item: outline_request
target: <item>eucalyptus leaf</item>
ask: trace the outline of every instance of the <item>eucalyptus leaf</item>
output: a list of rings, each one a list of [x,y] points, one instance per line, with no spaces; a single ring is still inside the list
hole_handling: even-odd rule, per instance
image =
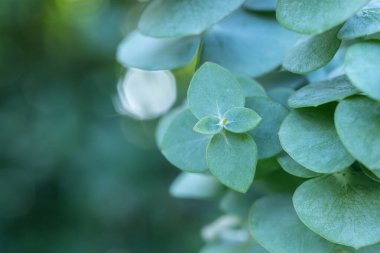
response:
[[[233,191],[232,190],[227,192],[222,198],[219,205],[221,210],[226,213],[229,214],[238,216],[245,220],[248,216],[248,214],[250,207],[254,201],[258,199],[260,197],[262,197],[262,194],[258,192],[255,188],[254,183],[253,186],[247,193],[241,193]]]
[[[254,238],[265,248],[270,252],[277,253],[332,253],[334,249],[335,245],[308,229],[299,219],[293,207],[291,196],[285,195],[271,195],[256,201],[252,207],[249,218],[250,230]]]
[[[182,170],[190,172],[199,172],[206,171],[208,168],[206,160],[206,149],[209,142],[210,142],[211,136],[199,134],[193,131],[193,126],[196,124],[197,120],[193,115],[190,110],[185,110],[177,115],[170,125],[168,127],[162,139],[161,145],[160,147],[163,154],[171,163]]]
[[[342,23],[352,16],[371,0],[357,0],[353,1],[339,0],[278,0],[276,12],[278,21],[285,27],[294,31],[305,34],[318,34],[326,31]]]
[[[268,91],[268,96],[274,100],[275,101],[287,107],[288,107],[288,100],[291,95],[295,92],[293,89],[289,88],[275,88]]]
[[[234,107],[244,107],[244,96],[242,88],[235,77],[230,72],[216,64],[212,63],[204,63],[197,71],[192,78],[188,91],[188,100],[189,106],[194,115],[199,119],[203,118],[203,117],[212,115],[220,118],[230,109]]]
[[[227,68],[237,75],[250,76],[258,76],[268,72],[281,64],[287,50],[292,47],[298,38],[298,35],[283,28],[278,24],[274,18],[269,15],[262,15],[251,13],[247,11],[239,10],[224,20],[210,28],[205,34],[203,39],[204,43],[201,58],[201,62],[209,61],[217,63]]]
[[[174,181],[170,187],[170,194],[175,197],[180,198],[205,199],[219,196],[223,192],[224,188],[213,176],[205,174],[195,173],[181,173]]]
[[[254,110],[242,107],[236,107],[229,110],[225,113],[224,118],[226,122],[223,123],[224,128],[228,130],[229,131],[236,133],[243,133],[249,131],[253,129],[261,122],[261,118]]]
[[[338,50],[340,46],[341,42],[337,37],[337,33],[339,30],[339,26],[338,28],[334,28],[321,34],[319,34],[306,38],[304,38],[295,45],[286,55],[283,63],[283,67],[289,71],[295,73],[302,74],[310,72],[320,68],[327,64],[331,61]]]
[[[181,37],[200,34],[212,25],[218,22],[227,16],[232,12],[237,9],[243,4],[244,0],[230,0],[226,2],[217,0],[154,0],[145,9],[141,16],[138,27],[141,32],[152,37]]]
[[[307,169],[292,159],[288,154],[284,153],[281,153],[277,158],[278,163],[279,163],[284,170],[290,174],[299,177],[306,178],[310,178],[322,175],[320,174]]]
[[[380,170],[380,103],[369,99],[365,97],[355,97],[341,101],[338,106],[335,115],[335,124],[340,138],[343,144],[353,156],[371,170]]]
[[[332,242],[356,248],[364,247],[370,245],[380,242],[380,184],[371,180],[360,172],[348,171],[344,171],[339,173],[316,178],[303,183],[296,191],[293,197],[294,206],[299,217],[310,229]]]
[[[248,0],[244,5],[245,8],[256,11],[274,11],[276,8],[277,0]]]
[[[339,101],[347,97],[358,93],[358,91],[351,83],[346,76],[340,76],[329,80],[310,84],[302,88],[297,91],[289,98],[288,103],[290,107],[294,108],[309,107],[313,107],[335,101]]]
[[[259,159],[263,159],[271,157],[281,152],[282,148],[280,144],[278,136],[278,132],[280,128],[281,123],[288,113],[288,110],[282,105],[266,97],[250,97],[246,99],[246,107],[252,109],[258,113],[262,119],[259,125],[249,133],[254,139],[258,147],[258,155]]]
[[[362,248],[356,251],[355,253],[379,253],[380,251],[380,243],[376,244]]]
[[[117,52],[117,60],[125,67],[130,67],[147,70],[165,70],[179,68],[187,65],[195,58],[200,44],[200,38],[196,37],[176,38],[178,39],[168,38],[162,39],[147,37],[137,31],[133,32],[124,39],[119,46]]]
[[[197,122],[193,129],[195,131],[202,134],[211,134],[211,135],[219,133],[223,128],[218,117],[212,116],[208,116],[204,117]]]
[[[207,160],[211,173],[222,183],[228,187],[239,192],[246,192],[250,187],[254,177],[257,160],[257,148],[255,143],[252,138],[247,134],[239,134],[231,133],[226,130],[221,133],[213,136],[207,148]]]
[[[370,97],[377,100],[380,100],[380,87],[379,83],[380,77],[380,42],[364,42],[362,43],[354,44],[348,49],[345,60],[345,70],[348,77],[352,82],[353,85],[360,90],[366,93]]]
[[[368,9],[366,8],[360,11],[354,16],[349,19],[344,25],[341,29],[338,34],[338,38],[345,40],[354,39],[371,35],[380,32],[380,4],[377,8],[372,8]]]
[[[331,173],[345,169],[352,164],[354,160],[341,143],[334,126],[334,105],[330,104],[315,108],[304,108],[293,111],[288,115],[282,124],[279,133],[280,141],[283,148],[295,161],[308,169],[318,173]]]
[[[184,106],[180,106],[170,111],[165,115],[161,118],[157,126],[155,135],[157,144],[160,149],[161,145],[161,144],[165,134],[166,134],[167,130],[170,125],[178,115],[180,113],[186,109]]]
[[[237,77],[238,80],[243,89],[245,96],[245,97],[254,96],[262,96],[266,97],[267,95],[265,90],[260,83],[250,78],[246,77]]]

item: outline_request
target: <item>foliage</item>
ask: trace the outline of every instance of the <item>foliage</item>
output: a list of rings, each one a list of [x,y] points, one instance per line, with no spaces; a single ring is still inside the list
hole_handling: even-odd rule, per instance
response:
[[[225,191],[221,206],[226,215],[206,228],[208,232],[203,238],[208,242],[202,252],[332,253],[337,252],[368,253],[380,250],[380,92],[380,42],[377,34],[380,30],[379,1],[360,0],[352,1],[334,0],[284,0],[270,1],[261,0],[231,1],[227,4],[211,1],[186,0],[166,1],[157,0],[146,4],[135,31],[128,35],[119,48],[119,62],[127,67],[139,67],[148,70],[178,69],[187,63],[193,70],[185,105],[164,116],[158,128],[158,145],[165,157],[183,172],[171,187],[173,196],[191,198],[216,198]],[[138,58],[134,52],[142,52]],[[249,216],[247,208],[252,205]],[[247,236],[248,230],[253,237]],[[140,34],[136,43],[136,34]]]

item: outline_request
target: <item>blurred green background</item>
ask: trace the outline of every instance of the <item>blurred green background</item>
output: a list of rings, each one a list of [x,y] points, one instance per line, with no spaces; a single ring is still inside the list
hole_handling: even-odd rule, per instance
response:
[[[126,32],[134,27],[133,18],[141,7],[135,1],[121,0],[0,0],[0,253],[7,253],[124,253],[197,252],[202,244],[199,231],[202,225],[212,220],[217,210],[215,203],[179,200],[169,197],[168,187],[179,171],[168,164],[155,147],[153,133],[155,121],[140,122],[117,115],[111,99],[116,93],[116,84],[123,71],[115,60],[116,49]]]

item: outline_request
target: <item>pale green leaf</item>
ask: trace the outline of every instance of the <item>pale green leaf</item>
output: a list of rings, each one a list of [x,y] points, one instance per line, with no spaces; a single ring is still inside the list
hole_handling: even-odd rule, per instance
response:
[[[372,98],[380,101],[380,87],[379,83],[380,77],[380,42],[364,42],[353,45],[349,48],[346,55],[345,64],[345,70],[348,77],[352,82],[352,84]]]
[[[278,0],[277,8],[276,12],[278,21],[284,26],[289,29],[300,33],[309,34],[315,34],[324,32],[342,23],[353,15],[371,0],[355,0],[355,1],[339,0]]]
[[[365,97],[354,97],[340,102],[335,113],[335,122],[338,134],[343,144],[353,156],[371,170],[380,170],[380,103],[369,99]]]
[[[257,112],[261,116],[262,120],[258,126],[249,133],[254,139],[258,147],[258,155],[259,159],[263,159],[271,157],[281,152],[282,148],[280,144],[278,136],[278,132],[280,128],[281,123],[288,113],[288,110],[282,105],[266,97],[250,97],[246,99],[246,107],[250,108]]]
[[[227,1],[211,0],[155,0],[148,5],[143,12],[138,25],[139,30],[146,35],[154,37],[181,37],[191,35],[197,35],[202,33],[208,28],[230,14],[232,12],[237,9],[243,4],[244,0],[231,0]]]
[[[284,153],[281,153],[277,158],[277,160],[283,169],[290,174],[299,177],[306,178],[310,178],[315,177],[320,175],[320,174],[307,169],[292,159],[288,154]]]
[[[148,37],[139,33],[138,31],[133,32],[124,39],[118,47],[117,56],[118,61],[125,67],[129,68],[130,67],[147,70],[165,70],[179,68],[187,65],[195,58],[200,44],[200,38],[196,37],[190,37],[174,39],[170,38],[162,39]]]
[[[285,195],[272,195],[256,201],[252,207],[249,218],[250,230],[254,238],[265,248],[270,252],[275,253],[332,253],[334,249],[334,244],[333,244],[310,230],[300,221],[293,207],[291,196]]]
[[[340,46],[341,42],[337,37],[337,33],[340,28],[334,28],[321,34],[316,35],[306,38],[304,38],[295,45],[286,55],[283,63],[283,67],[289,71],[295,73],[302,74],[310,72],[320,68],[329,63],[333,58],[335,54],[338,50]]]
[[[208,116],[201,118],[196,124],[193,129],[195,131],[202,134],[210,134],[212,135],[220,132],[223,128],[219,118],[214,116]]]
[[[156,132],[155,135],[157,144],[160,149],[161,145],[163,138],[166,133],[168,128],[177,116],[180,113],[186,109],[185,106],[182,105],[170,111],[165,115],[161,118],[156,128]]]
[[[245,8],[256,11],[274,11],[276,8],[277,0],[248,0],[244,5]]]
[[[268,72],[280,65],[287,50],[293,46],[299,36],[281,27],[272,16],[262,15],[252,13],[241,10],[236,12],[221,22],[209,29],[205,34],[203,39],[204,41],[201,57],[201,62],[209,61],[217,63],[227,68],[237,75],[250,76],[258,76]]]
[[[170,187],[170,192],[172,196],[180,198],[205,199],[219,196],[223,192],[224,188],[215,178],[211,175],[196,173],[181,173],[173,182]]]
[[[256,81],[250,78],[246,77],[238,77],[237,79],[242,87],[245,95],[245,97],[254,96],[262,96],[267,97],[265,89]]]
[[[216,64],[212,63],[204,63],[197,71],[194,75],[188,91],[188,100],[189,106],[194,115],[199,119],[203,118],[203,117],[212,115],[220,118],[230,109],[234,107],[244,107],[244,96],[242,88],[235,77],[230,72]]]
[[[190,172],[199,172],[206,171],[208,168],[206,160],[206,149],[209,142],[210,142],[211,136],[199,134],[193,131],[193,126],[196,124],[197,120],[193,115],[190,110],[185,110],[177,115],[167,129],[162,139],[161,145],[160,147],[163,154],[171,163],[182,170]]]
[[[257,160],[257,148],[255,143],[252,138],[247,134],[239,134],[231,133],[227,131],[223,131],[222,133],[213,136],[210,143],[207,148],[207,160],[211,173],[222,183],[228,187],[239,192],[246,192],[250,187],[254,177]]]
[[[328,103],[330,102],[337,101],[344,99],[344,98],[358,93],[357,89],[353,86],[346,76],[340,76],[329,80],[310,84],[298,90],[289,98],[288,103],[290,107],[294,108],[309,107],[313,107]]]
[[[295,161],[308,169],[318,173],[331,173],[345,169],[352,164],[354,160],[341,143],[334,126],[334,105],[327,105],[314,108],[304,108],[293,111],[288,115],[281,126],[279,133],[281,144],[284,149]]]
[[[236,107],[227,111],[225,114],[222,122],[225,129],[232,132],[237,133],[243,133],[251,130],[255,128],[261,121],[261,117],[253,110],[248,108],[240,107]]]
[[[332,242],[358,248],[374,244],[380,241],[380,184],[371,180],[360,172],[356,172],[347,170],[339,173],[316,178],[303,183],[296,191],[293,197],[294,206],[299,217],[310,229]]]
[[[289,88],[279,87],[281,88],[275,88],[268,91],[268,96],[271,98],[275,101],[287,107],[288,107],[288,100],[291,95],[295,92],[293,89]]]
[[[356,253],[379,253],[380,251],[380,243],[373,245],[362,248],[356,251]]]

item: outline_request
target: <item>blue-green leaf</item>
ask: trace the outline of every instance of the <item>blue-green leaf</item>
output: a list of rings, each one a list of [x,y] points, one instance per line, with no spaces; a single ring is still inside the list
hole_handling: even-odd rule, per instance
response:
[[[332,253],[334,249],[335,245],[308,229],[300,220],[297,216],[292,204],[292,200],[291,196],[285,195],[272,195],[256,201],[252,207],[249,218],[250,230],[254,238],[265,248],[270,252],[275,253]]]
[[[242,107],[236,107],[231,109],[226,112],[222,121],[222,123],[225,129],[232,132],[237,133],[243,133],[253,129],[254,128],[260,123],[261,119],[261,118],[254,110]]]
[[[281,153],[277,158],[277,160],[283,169],[290,174],[299,177],[306,178],[310,178],[315,177],[321,175],[321,174],[312,171],[307,169],[292,159],[288,154],[284,153]]]
[[[244,5],[245,8],[256,11],[274,11],[276,8],[277,0],[248,0]]]
[[[189,106],[194,115],[199,119],[203,118],[203,117],[212,115],[220,118],[230,109],[234,107],[244,107],[244,95],[241,87],[237,80],[230,72],[216,64],[212,63],[205,63],[196,72],[191,81],[188,93],[188,100]]]
[[[185,110],[177,115],[167,129],[162,139],[161,146],[161,150],[165,157],[174,165],[182,170],[190,172],[199,172],[206,171],[208,168],[206,160],[206,149],[209,142],[210,142],[211,136],[199,134],[193,131],[193,126],[196,124],[197,120],[193,115],[190,110]]]
[[[222,183],[228,187],[239,192],[246,192],[250,187],[254,177],[257,160],[257,148],[255,143],[252,138],[247,134],[239,134],[231,133],[226,130],[221,133],[213,136],[207,148],[207,160],[211,173]]]
[[[204,117],[197,122],[193,129],[195,131],[202,134],[210,134],[212,135],[218,133],[223,129],[223,125],[221,123],[219,118],[214,116],[208,116]]]
[[[380,184],[371,180],[360,172],[356,172],[347,170],[336,174],[315,178],[304,183],[298,188],[294,194],[293,201],[296,211],[301,220],[312,230],[323,237],[333,242],[356,248],[364,247],[370,245],[380,242]]]
[[[294,108],[309,107],[313,107],[335,101],[338,101],[355,94],[359,92],[351,83],[346,76],[340,76],[329,80],[320,82],[307,85],[297,91],[289,98],[288,103],[290,107]]]
[[[245,95],[245,97],[254,96],[262,96],[266,97],[267,95],[265,90],[262,86],[261,84],[260,84],[256,81],[250,78],[246,77],[238,77],[237,79],[242,87]]]
[[[364,42],[362,43],[355,44],[349,48],[346,55],[345,64],[345,70],[348,77],[352,82],[355,87],[364,92],[370,97],[377,100],[380,100],[380,87],[379,83],[380,77],[380,42]]]
[[[250,108],[257,112],[261,116],[262,120],[258,126],[249,133],[254,139],[258,147],[258,155],[259,159],[263,159],[271,157],[281,152],[282,148],[280,144],[278,136],[278,132],[280,128],[281,123],[288,113],[288,111],[285,107],[269,98],[265,97],[250,97],[246,99],[246,107]]]
[[[283,67],[291,72],[301,74],[307,73],[313,71],[322,67],[327,64],[331,61],[338,50],[340,46],[341,42],[337,37],[337,33],[340,28],[335,28],[320,34],[316,35],[303,39],[296,44],[286,55],[283,63]]]
[[[335,129],[334,122],[334,106],[329,104],[315,108],[304,108],[293,111],[288,115],[282,124],[279,133],[281,144],[284,149],[295,161],[308,169],[318,173],[331,173],[342,170],[351,165],[355,161],[352,157],[346,150],[342,144]]]
[[[212,25],[221,20],[232,12],[237,9],[243,4],[244,0],[229,0],[228,2],[216,0],[155,0],[148,5],[143,12],[138,25],[139,30],[146,35],[154,37],[180,37],[200,34]]]

